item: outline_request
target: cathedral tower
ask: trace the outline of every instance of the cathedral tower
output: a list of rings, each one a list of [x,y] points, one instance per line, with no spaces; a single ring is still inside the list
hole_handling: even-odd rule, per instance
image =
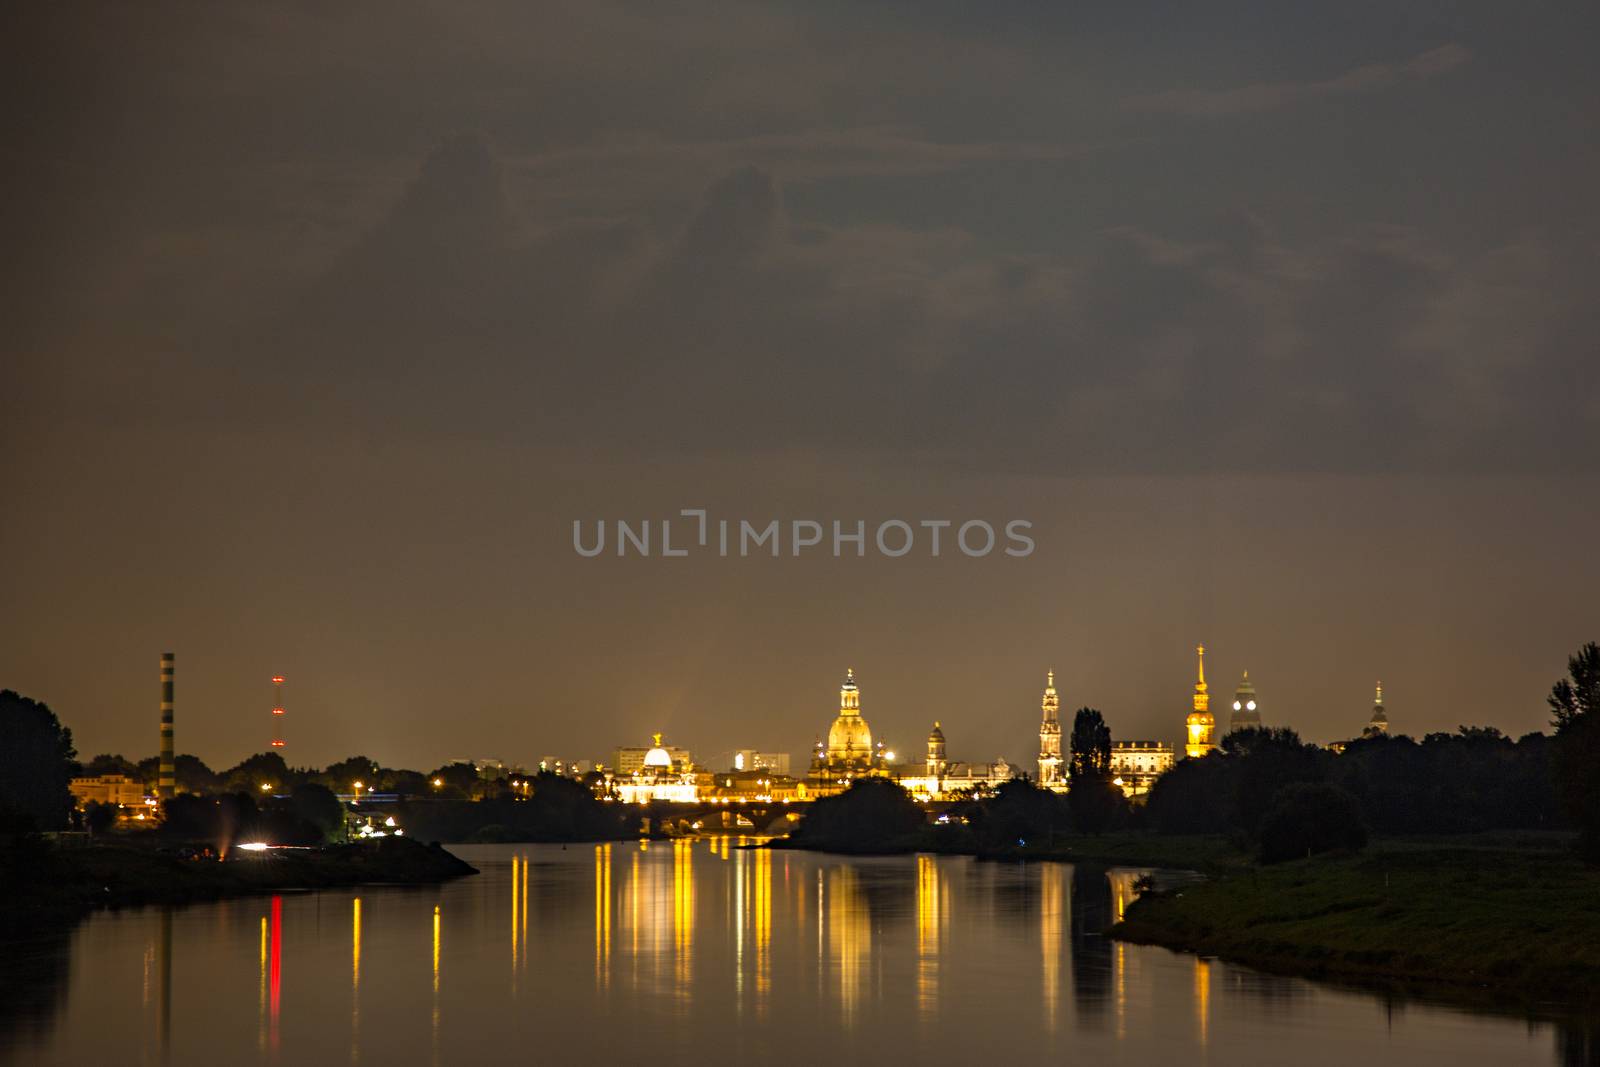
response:
[[[1048,787],[1060,785],[1063,781],[1062,769],[1061,724],[1059,718],[1059,698],[1055,688],[1053,670],[1047,673],[1047,685],[1044,691],[1041,707],[1040,746],[1038,761],[1040,786]]]
[[[1260,728],[1261,724],[1261,717],[1257,708],[1257,698],[1255,689],[1246,669],[1236,690],[1229,721],[1229,733],[1244,729]]]
[[[1188,758],[1197,758],[1215,750],[1214,736],[1215,720],[1209,710],[1208,688],[1204,678],[1203,665],[1204,645],[1199,645],[1196,649],[1198,659],[1197,678],[1192,701],[1192,710],[1186,720],[1187,738],[1185,751]]]
[[[847,676],[841,688],[839,713],[829,731],[827,742],[827,758],[829,762],[840,765],[871,761],[873,754],[871,733],[867,722],[860,714],[859,691],[852,669],[847,669]]]

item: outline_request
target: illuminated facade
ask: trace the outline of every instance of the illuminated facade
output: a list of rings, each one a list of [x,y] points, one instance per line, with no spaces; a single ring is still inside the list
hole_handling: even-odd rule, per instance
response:
[[[663,746],[661,734],[654,734],[653,746],[644,753],[639,769],[625,776],[618,773],[610,782],[612,790],[619,799],[626,803],[648,803],[654,801],[665,801],[691,803],[699,800],[700,788],[698,778],[692,765],[675,760],[670,749]]]
[[[789,753],[765,752],[747,749],[736,750],[732,757],[732,767],[735,771],[748,772],[768,772],[773,775],[786,776],[790,774],[791,763]]]
[[[1258,709],[1256,692],[1247,670],[1245,670],[1235,693],[1229,720],[1229,733],[1244,729],[1254,729],[1261,727],[1261,717]]]
[[[1125,796],[1130,798],[1146,796],[1158,777],[1174,767],[1176,755],[1172,745],[1154,741],[1122,741],[1112,743],[1110,761],[1113,783],[1121,788]]]
[[[78,806],[82,807],[91,802],[116,805],[132,808],[144,808],[145,793],[143,779],[118,773],[89,777],[77,777],[70,780],[69,788]]]
[[[1214,741],[1215,721],[1209,709],[1209,698],[1203,668],[1204,645],[1196,647],[1198,660],[1197,679],[1192,700],[1192,710],[1186,720],[1186,740],[1185,753],[1188,758],[1199,758],[1215,750],[1217,746]]]
[[[1038,784],[1047,788],[1054,788],[1064,784],[1059,699],[1054,683],[1052,671],[1047,672],[1047,684],[1043,694],[1041,706],[1042,715],[1039,733]]]

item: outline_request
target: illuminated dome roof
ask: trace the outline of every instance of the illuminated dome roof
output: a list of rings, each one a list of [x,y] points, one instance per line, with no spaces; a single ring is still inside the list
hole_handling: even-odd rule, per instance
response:
[[[831,758],[865,758],[872,753],[872,739],[868,723],[858,714],[841,714],[832,724],[828,737],[828,751]]]
[[[929,742],[937,741],[942,743],[945,739],[939,722],[936,721],[928,737]]]
[[[830,760],[869,760],[873,752],[870,728],[859,712],[859,689],[855,681],[852,669],[847,671],[846,679],[841,688],[840,710],[828,733],[827,756]]]
[[[646,754],[643,760],[643,767],[648,770],[655,770],[670,771],[672,767],[672,758],[669,752],[661,746],[661,734],[657,733],[653,737],[654,746]]]

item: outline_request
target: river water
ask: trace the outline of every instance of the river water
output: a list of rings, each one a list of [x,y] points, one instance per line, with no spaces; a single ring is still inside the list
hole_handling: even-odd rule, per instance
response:
[[[452,849],[483,870],[479,876],[429,888],[364,888],[95,915],[71,929],[6,946],[5,1008],[0,1009],[0,1061],[31,1064],[461,1064],[601,1061],[620,1064],[963,1064],[1034,1060],[1102,1064],[1537,1064],[1590,1062],[1582,1033],[1558,1025],[1382,999],[1151,948],[1116,944],[1098,934],[1132,899],[1136,869],[982,863],[959,857],[866,859],[737,848],[738,839],[706,838],[678,842],[595,846],[462,846]]]

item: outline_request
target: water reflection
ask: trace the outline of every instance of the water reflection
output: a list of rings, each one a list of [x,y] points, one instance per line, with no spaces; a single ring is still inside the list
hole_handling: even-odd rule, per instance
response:
[[[1270,1063],[1284,1046],[1303,1064],[1470,1062],[1596,1064],[1595,1026],[1489,1018],[1262,975],[1225,964],[1107,941],[1102,932],[1133,900],[1135,871],[1049,864],[982,864],[952,856],[865,860],[741,848],[735,836],[642,845],[634,842],[566,849],[508,845],[462,850],[485,874],[436,889],[303,894],[190,908],[103,914],[21,953],[8,945],[4,989],[12,995],[0,1013],[0,1060],[33,1063],[455,1063],[558,1047],[606,1057],[634,1055],[644,1033],[652,1063],[726,1059],[791,1062],[809,1048],[839,1065],[883,1062],[885,1055],[957,1061],[1038,1058],[1142,1062],[1175,1059]],[[444,945],[445,904],[449,905],[451,941]]]

